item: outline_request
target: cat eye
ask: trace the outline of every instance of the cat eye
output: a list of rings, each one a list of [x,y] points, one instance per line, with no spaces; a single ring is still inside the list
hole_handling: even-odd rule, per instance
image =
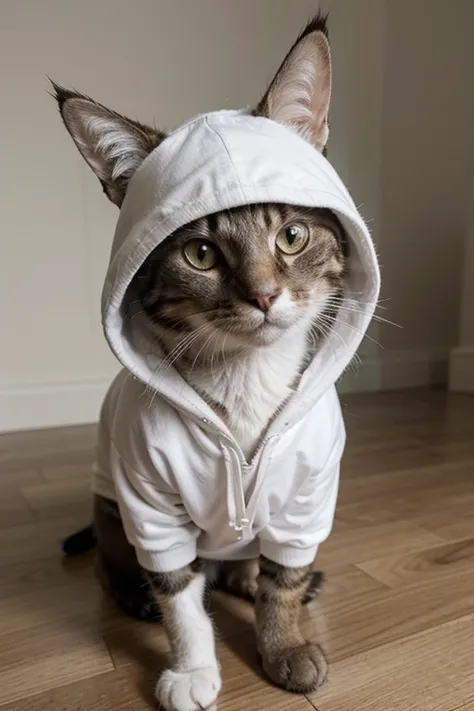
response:
[[[190,265],[199,270],[206,271],[211,269],[216,266],[219,258],[219,251],[213,244],[204,240],[199,240],[195,239],[187,242],[184,246],[183,252],[186,259]]]
[[[282,229],[278,234],[276,240],[276,247],[283,253],[289,255],[294,255],[300,253],[307,245],[309,237],[309,230],[305,225],[299,224],[292,224]]]

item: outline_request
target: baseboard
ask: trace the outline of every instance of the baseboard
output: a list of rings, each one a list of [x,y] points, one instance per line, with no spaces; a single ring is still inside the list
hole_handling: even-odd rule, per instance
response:
[[[448,366],[449,354],[447,349],[439,348],[431,349],[395,350],[384,350],[375,358],[365,358],[353,371],[349,370],[340,381],[339,390],[343,393],[384,391],[437,386],[446,384],[448,379]]]
[[[449,389],[454,392],[466,392],[470,393],[474,392],[474,346],[462,346],[454,349],[450,352],[449,375]]]
[[[101,403],[112,378],[108,379],[93,379],[77,382],[68,382],[36,384],[29,384],[22,387],[12,388],[0,388],[0,431],[4,432],[25,429],[31,429],[88,423],[97,421]]]

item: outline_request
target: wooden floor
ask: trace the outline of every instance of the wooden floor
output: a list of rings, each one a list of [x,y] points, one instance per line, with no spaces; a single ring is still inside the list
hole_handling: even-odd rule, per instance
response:
[[[320,601],[301,614],[306,636],[322,641],[332,662],[330,679],[320,692],[302,698],[273,688],[260,676],[253,640],[251,606],[216,594],[213,613],[220,633],[219,654],[225,680],[218,710],[284,711],[435,711],[474,710],[474,399],[434,391],[345,397],[349,443],[344,463],[339,505],[333,535],[320,551],[319,562],[329,577]],[[63,562],[60,555],[60,538],[89,519],[89,472],[93,453],[94,427],[84,427],[0,436],[0,711],[145,711],[154,707],[152,692],[154,680],[165,662],[166,642],[160,626],[138,624],[123,617],[102,595],[93,577],[93,557]]]

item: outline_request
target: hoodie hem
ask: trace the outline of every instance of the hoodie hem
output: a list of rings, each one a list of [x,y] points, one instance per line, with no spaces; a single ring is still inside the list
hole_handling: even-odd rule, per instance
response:
[[[196,544],[193,542],[189,544],[169,551],[159,552],[146,550],[137,548],[136,553],[139,564],[147,571],[159,573],[166,573],[178,570],[188,565],[194,561],[196,557]]]
[[[310,565],[314,562],[318,549],[318,545],[308,548],[301,549],[292,546],[277,544],[270,541],[261,540],[260,545],[261,554],[270,560],[280,565],[291,568],[304,567]]]

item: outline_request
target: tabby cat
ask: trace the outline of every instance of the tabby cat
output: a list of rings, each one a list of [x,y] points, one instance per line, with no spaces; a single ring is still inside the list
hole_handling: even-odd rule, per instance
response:
[[[157,379],[173,366],[226,424],[250,462],[270,424],[293,393],[318,345],[331,331],[342,298],[347,274],[348,243],[341,222],[330,209],[301,207],[282,203],[255,203],[218,211],[182,226],[150,254],[134,278],[127,294],[133,318],[146,318],[146,327],[167,357],[156,375]],[[205,590],[213,584],[255,602],[258,648],[266,674],[277,684],[295,692],[311,692],[324,681],[327,670],[325,655],[317,644],[307,642],[299,630],[298,621],[302,604],[315,598],[323,576],[310,565],[287,567],[263,557],[251,560],[218,562],[198,558],[177,571],[153,572],[141,566],[126,535],[117,503],[107,497],[96,495],[94,525],[70,537],[64,544],[65,553],[73,555],[97,544],[99,576],[104,586],[124,611],[141,619],[161,619],[171,640],[172,667],[159,678],[156,697],[167,711],[190,711],[213,707],[221,685],[212,625],[206,611]],[[119,115],[83,95],[53,85],[63,121],[83,157],[97,175],[109,200],[121,207],[129,182],[146,157],[167,137],[165,133]],[[328,138],[328,114],[331,86],[330,51],[325,17],[318,15],[298,37],[253,114],[289,127],[322,153]],[[267,324],[261,330],[254,327],[259,322]]]

